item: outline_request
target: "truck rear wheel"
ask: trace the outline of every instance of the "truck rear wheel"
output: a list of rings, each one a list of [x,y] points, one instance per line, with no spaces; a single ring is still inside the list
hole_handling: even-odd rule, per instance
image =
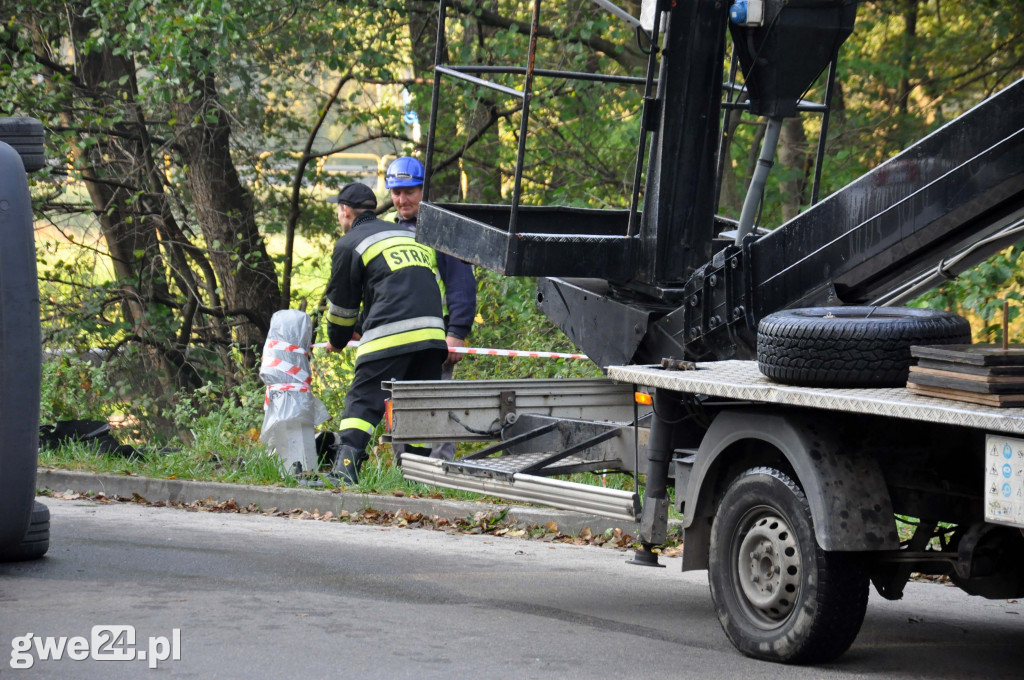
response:
[[[847,650],[859,632],[866,610],[869,579],[859,554],[821,551],[815,539],[808,501],[799,486],[785,474],[773,468],[761,467],[746,471],[729,486],[718,507],[710,534],[709,583],[717,614],[728,638],[742,653],[755,658],[786,663],[818,663],[833,660]]]

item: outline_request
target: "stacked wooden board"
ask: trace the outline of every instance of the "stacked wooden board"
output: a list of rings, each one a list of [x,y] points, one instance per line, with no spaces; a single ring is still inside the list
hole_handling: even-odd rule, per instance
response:
[[[1024,406],[1024,345],[1010,345],[1006,348],[996,345],[963,345],[911,346],[911,354],[916,360],[916,365],[911,365],[907,386],[908,390],[922,395],[1000,407]]]

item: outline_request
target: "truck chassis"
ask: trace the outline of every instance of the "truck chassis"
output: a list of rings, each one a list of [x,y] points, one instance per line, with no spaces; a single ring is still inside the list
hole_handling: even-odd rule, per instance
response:
[[[944,575],[966,592],[991,598],[1024,596],[1024,539],[1016,526],[1024,519],[1024,500],[1018,498],[1024,477],[1024,409],[984,406],[916,395],[903,388],[850,389],[780,385],[759,374],[756,362],[734,360],[691,364],[688,371],[652,366],[611,366],[608,380],[562,381],[458,381],[441,387],[430,383],[389,383],[393,395],[390,442],[500,439],[468,459],[450,462],[403,455],[406,478],[638,522],[641,545],[633,563],[657,565],[657,546],[667,539],[669,500],[683,517],[683,570],[708,569],[712,595],[727,635],[741,651],[761,659],[815,663],[837,657],[853,642],[864,616],[870,582],[884,598],[899,599],[912,573]],[[581,470],[645,473],[642,504],[638,485],[632,493],[550,478]],[[633,408],[635,389],[653,392],[653,410]],[[601,419],[580,418],[598,403]],[[429,400],[433,389],[444,389],[443,399]],[[1016,495],[1007,499],[1003,484],[1010,483]],[[895,518],[904,517],[902,537]]]

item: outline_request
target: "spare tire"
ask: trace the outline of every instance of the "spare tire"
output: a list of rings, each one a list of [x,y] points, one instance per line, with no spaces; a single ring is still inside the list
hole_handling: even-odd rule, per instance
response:
[[[31,172],[41,169],[45,164],[44,146],[45,136],[44,127],[39,120],[27,117],[0,117],[0,142],[4,142],[11,146],[20,155],[26,172]]]
[[[796,385],[842,387],[901,386],[906,385],[911,361],[910,346],[915,345],[970,344],[971,330],[967,319],[949,312],[919,308],[850,306],[846,307],[820,307],[784,310],[764,317],[759,323],[757,338],[757,359],[759,371],[768,377],[783,383]]]

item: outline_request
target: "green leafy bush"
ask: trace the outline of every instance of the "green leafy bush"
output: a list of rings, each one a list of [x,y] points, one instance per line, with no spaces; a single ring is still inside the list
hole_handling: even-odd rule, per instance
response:
[[[119,409],[121,405],[114,387],[109,381],[107,372],[99,362],[84,360],[72,354],[62,354],[43,362],[42,366],[40,423],[50,424],[63,420],[85,419],[90,420],[105,420]]]
[[[473,346],[523,350],[536,350],[558,352],[578,352],[569,339],[540,312],[536,305],[536,279],[505,277],[493,272],[477,268],[475,272],[478,284],[478,315],[468,342]],[[598,377],[602,373],[593,363],[585,360],[547,359],[533,359],[468,355],[456,368],[456,377],[460,379],[500,379]]]

